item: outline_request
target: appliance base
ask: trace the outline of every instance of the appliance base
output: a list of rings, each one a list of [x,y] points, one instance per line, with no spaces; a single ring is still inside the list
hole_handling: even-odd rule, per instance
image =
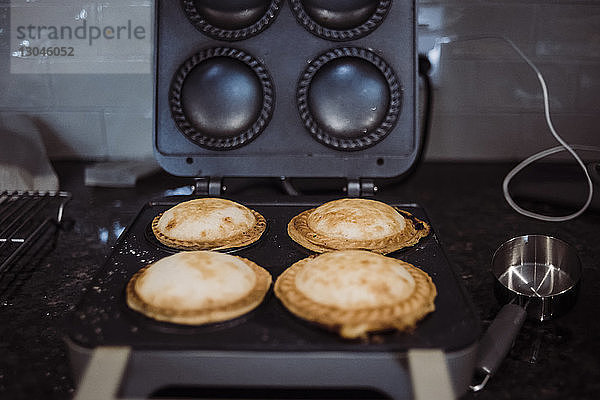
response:
[[[94,349],[84,348],[67,339],[72,369],[79,387],[79,396],[89,389],[82,386],[90,384],[89,377],[85,377],[86,370],[96,356],[107,349],[115,354],[112,359],[126,365],[104,365],[103,369],[118,372],[112,389],[106,380],[95,386],[101,386],[116,398],[147,398],[168,390],[194,388],[194,393],[202,393],[203,388],[210,390],[212,396],[221,389],[230,394],[235,387],[238,392],[263,396],[270,391],[282,394],[287,389],[290,394],[299,390],[309,396],[312,389],[321,393],[328,390],[342,390],[381,398],[410,399],[414,397],[411,381],[410,350],[406,353],[376,352],[335,352],[187,351],[133,350],[129,347],[101,347]],[[445,354],[446,365],[454,395],[458,397],[465,393],[472,379],[477,347],[473,345],[465,349]]]

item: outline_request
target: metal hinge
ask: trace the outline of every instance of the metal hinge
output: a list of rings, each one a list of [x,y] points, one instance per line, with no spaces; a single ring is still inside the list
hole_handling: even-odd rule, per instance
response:
[[[375,195],[378,189],[375,185],[373,180],[369,179],[348,179],[346,188],[346,192],[348,197],[371,197]]]
[[[225,189],[222,185],[222,177],[200,177],[195,179],[193,194],[201,196],[220,196]]]

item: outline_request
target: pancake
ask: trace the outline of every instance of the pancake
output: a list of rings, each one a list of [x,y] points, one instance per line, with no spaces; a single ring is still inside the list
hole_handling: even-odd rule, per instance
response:
[[[219,250],[246,246],[258,240],[266,228],[266,221],[261,214],[242,205],[229,200],[218,198],[200,198],[180,203],[154,218],[152,225],[152,230],[155,236],[161,243],[173,248],[185,250]]]
[[[342,337],[350,339],[366,337],[369,332],[393,329],[404,331],[413,329],[417,322],[435,309],[434,300],[437,294],[436,288],[431,279],[425,272],[408,263],[393,258],[362,250],[344,250],[331,252],[303,259],[295,263],[283,272],[276,281],[274,288],[275,294],[289,311],[299,317],[339,333]]]
[[[430,229],[428,225],[407,212],[378,201],[366,199],[351,198],[332,201],[315,208],[307,210],[294,217],[288,224],[288,234],[296,242],[307,249],[317,252],[325,252],[333,250],[352,249],[363,249],[385,254],[416,244],[420,239],[428,234]]]
[[[153,319],[179,324],[196,325],[224,321],[238,317],[257,307],[262,301],[272,282],[271,275],[264,269],[249,260],[239,257],[212,251],[192,251],[178,253],[159,260],[139,270],[130,280],[126,289],[126,299],[129,307]]]

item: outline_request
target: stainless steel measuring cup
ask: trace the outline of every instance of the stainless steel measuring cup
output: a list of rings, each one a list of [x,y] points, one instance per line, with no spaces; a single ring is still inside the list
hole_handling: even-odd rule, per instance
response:
[[[481,390],[506,356],[526,317],[541,321],[553,318],[569,310],[575,304],[582,271],[581,263],[574,248],[560,239],[543,235],[526,235],[513,238],[502,244],[496,251],[492,260],[492,272],[496,278],[495,289],[496,296],[501,303],[508,303],[500,311],[480,341],[479,354],[475,374],[482,379],[481,383],[471,386],[472,391]]]

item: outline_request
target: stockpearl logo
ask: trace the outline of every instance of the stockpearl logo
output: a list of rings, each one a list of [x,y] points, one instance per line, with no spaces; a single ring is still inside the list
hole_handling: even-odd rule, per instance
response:
[[[11,73],[150,73],[152,46],[151,40],[152,34],[152,3],[146,0],[130,0],[85,7],[77,6],[83,0],[65,0],[59,5],[48,5],[44,3],[25,0],[13,0],[11,4]]]

